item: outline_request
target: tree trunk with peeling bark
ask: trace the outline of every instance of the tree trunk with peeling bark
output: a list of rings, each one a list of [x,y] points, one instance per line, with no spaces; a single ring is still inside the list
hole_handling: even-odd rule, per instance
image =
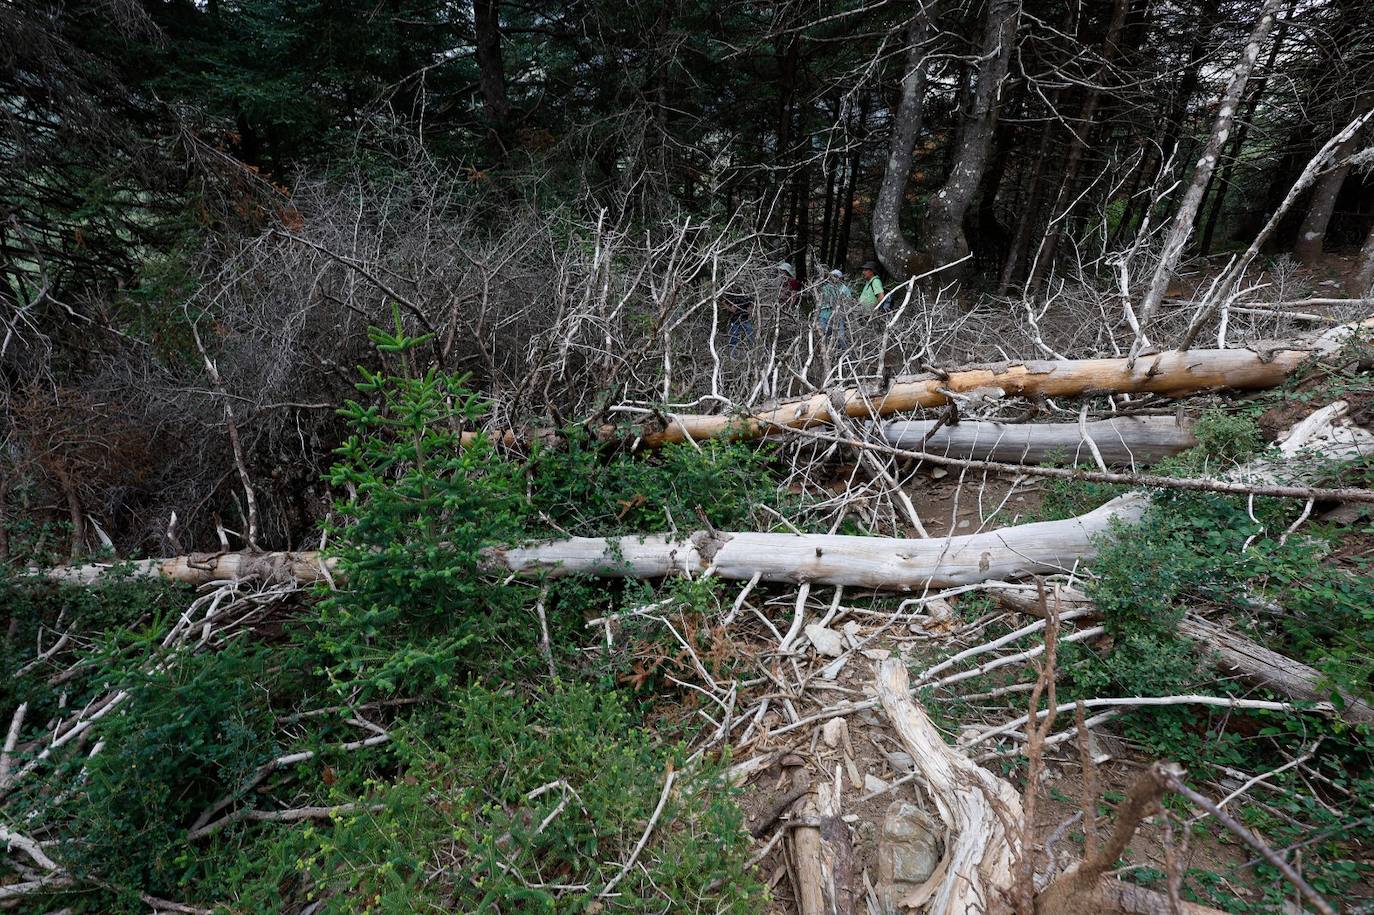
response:
[[[1253,390],[1276,386],[1315,354],[1335,350],[1362,324],[1339,327],[1306,346],[1292,341],[1248,349],[1169,351],[1132,359],[1042,360],[1000,363],[952,370],[943,377],[927,375],[898,379],[876,394],[851,388],[839,394],[845,416],[866,419],[922,408],[941,406],[950,401],[944,391],[965,394],[990,387],[1017,396],[1075,397],[1090,393],[1155,393],[1174,397],[1214,390]],[[762,437],[780,428],[802,428],[831,422],[832,398],[822,392],[746,416],[675,414],[664,429],[643,431],[640,444],[651,447],[694,439],[722,438],[741,440]]]

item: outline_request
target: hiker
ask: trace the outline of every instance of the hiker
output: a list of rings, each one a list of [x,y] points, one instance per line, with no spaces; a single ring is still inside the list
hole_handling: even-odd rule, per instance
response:
[[[887,310],[881,307],[884,302],[886,295],[881,279],[877,276],[878,264],[873,261],[867,261],[862,265],[863,283],[859,297],[860,306],[877,310]]]
[[[838,269],[833,269],[828,274],[820,289],[820,302],[818,312],[818,322],[823,336],[829,340],[837,351],[842,351],[847,347],[846,328],[846,314],[852,304],[853,298],[851,290],[843,281],[843,273]]]
[[[779,284],[778,303],[781,309],[795,308],[799,302],[800,298],[801,285],[796,277],[793,265],[788,262],[782,262],[777,265],[779,273]]]
[[[728,345],[732,350],[742,342],[752,342],[754,335],[754,325],[752,319],[752,298],[738,287],[732,286],[723,292],[720,302],[728,317]]]

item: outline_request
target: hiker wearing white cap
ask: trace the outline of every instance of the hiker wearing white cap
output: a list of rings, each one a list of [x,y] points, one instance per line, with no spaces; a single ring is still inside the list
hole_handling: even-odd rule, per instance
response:
[[[801,285],[796,277],[794,268],[792,264],[784,261],[776,265],[780,275],[778,298],[778,305],[783,309],[795,308],[799,302]]]
[[[847,347],[846,330],[846,314],[853,301],[852,292],[843,281],[843,274],[838,268],[830,271],[820,289],[820,302],[818,312],[818,323],[823,336],[831,342],[837,351],[843,351]]]

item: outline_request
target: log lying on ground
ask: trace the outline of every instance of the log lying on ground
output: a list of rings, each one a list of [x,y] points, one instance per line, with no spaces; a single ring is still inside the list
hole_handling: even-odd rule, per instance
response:
[[[1093,441],[1105,462],[1109,464],[1136,464],[1151,463],[1191,448],[1197,444],[1189,419],[1164,416],[1127,416],[1086,423],[1082,426],[1076,423],[1009,423],[965,421],[953,426],[941,425],[935,420],[888,422],[882,429],[883,438],[894,447],[966,459],[1021,463],[1039,463],[1051,458],[1061,458],[1075,464],[1092,458],[1083,434]]]
[[[653,578],[674,574],[700,574],[711,568],[716,576],[730,580],[825,584],[900,591],[957,586],[995,578],[1016,577],[1051,570],[1065,571],[1096,554],[1097,538],[1109,530],[1113,519],[1128,524],[1140,519],[1149,498],[1138,493],[1113,500],[1089,513],[1069,519],[1020,525],[988,532],[946,538],[912,539],[835,535],[806,535],[746,532],[711,534],[702,531],[685,541],[664,537],[574,538],[490,552],[492,567],[512,573],[562,575],[577,574]]]
[[[1313,356],[1333,352],[1356,334],[1374,328],[1374,318],[1330,329],[1312,340],[1256,344],[1252,349],[1170,351],[1136,357],[1133,367],[1127,358],[1010,362],[963,368],[936,375],[915,376],[894,381],[884,391],[874,394],[850,387],[835,397],[850,418],[866,419],[948,403],[949,393],[964,394],[991,387],[1010,395],[1065,397],[1110,393],[1150,393],[1179,396],[1215,390],[1252,390],[1276,386]],[[675,414],[663,429],[641,434],[642,443],[650,448],[673,442],[713,438],[746,439],[762,437],[778,427],[800,428],[831,422],[832,395],[819,393],[745,416]]]
[[[1321,685],[1322,677],[1316,669],[1271,650],[1233,631],[1189,613],[1180,624],[1179,631],[1200,644],[1217,658],[1223,668],[1251,685],[1271,690],[1297,701],[1329,703],[1332,690]],[[1374,724],[1374,705],[1341,690],[1344,707],[1337,714],[1351,723]],[[1043,615],[1039,600],[1026,592],[1000,591],[996,595],[1005,606],[1037,616]],[[1097,610],[1087,596],[1072,589],[1058,588],[1059,610]]]
[[[1098,539],[1116,523],[1131,524],[1141,519],[1151,499],[1146,492],[1131,492],[1079,517],[947,538],[913,539],[828,535],[700,531],[686,538],[659,535],[612,538],[572,538],[484,550],[484,571],[495,574],[652,578],[710,573],[729,580],[824,584],[897,591],[914,591],[1069,570],[1095,555]],[[249,577],[310,582],[330,578],[335,572],[332,560],[322,564],[318,553],[201,554],[125,564],[133,575],[167,578],[192,584]],[[1336,424],[1348,413],[1348,405],[1338,400],[1298,423],[1275,452],[1236,471],[1267,482],[1302,450],[1331,459],[1347,459],[1374,452],[1374,435],[1356,426]],[[49,578],[89,584],[111,571],[110,563],[52,569]],[[1208,487],[1229,486],[1240,492],[1257,491],[1244,485],[1204,481]],[[1374,500],[1368,491],[1342,491],[1346,498]],[[1297,492],[1314,499],[1320,491],[1297,488]]]
[[[1133,365],[1125,358],[1007,362],[963,367],[946,372],[900,377],[878,392],[850,388],[833,392],[819,392],[742,415],[667,414],[658,421],[630,429],[629,435],[642,447],[654,448],[671,443],[714,438],[742,440],[762,438],[780,427],[803,428],[832,422],[832,402],[841,403],[846,417],[868,419],[947,404],[951,394],[967,394],[992,387],[1008,395],[1070,397],[1110,393],[1152,393],[1175,397],[1215,390],[1254,390],[1276,386],[1313,356],[1334,352],[1354,335],[1374,328],[1374,318],[1335,327],[1312,339],[1259,342],[1247,349],[1169,351],[1138,356]],[[549,429],[529,434],[507,430],[489,434],[490,438],[511,448],[532,437],[557,437]],[[604,424],[594,431],[604,441],[624,437],[623,429]],[[465,443],[476,433],[464,433]]]
[[[483,551],[485,570],[490,573],[558,577],[577,574],[605,577],[654,578],[711,573],[728,580],[826,584],[899,591],[955,586],[985,580],[1064,571],[1095,555],[1097,537],[1107,532],[1114,518],[1126,524],[1139,519],[1149,499],[1142,494],[1121,496],[1085,515],[1058,521],[1031,523],[983,533],[936,539],[883,538],[845,535],[699,531],[686,539],[660,535],[611,538],[572,538]],[[247,577],[312,582],[326,578],[317,551],[294,553],[239,553],[203,554],[123,564],[132,575],[143,577],[162,577],[190,584]],[[49,578],[88,585],[114,569],[109,563],[50,569]],[[328,573],[337,574],[331,561]]]

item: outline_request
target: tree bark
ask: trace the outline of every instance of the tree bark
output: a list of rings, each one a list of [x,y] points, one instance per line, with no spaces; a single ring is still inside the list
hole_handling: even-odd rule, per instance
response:
[[[1131,350],[1132,361],[1145,344],[1145,334],[1149,320],[1162,300],[1192,232],[1203,194],[1214,170],[1222,147],[1230,135],[1236,111],[1252,70],[1278,11],[1284,0],[1265,0],[1258,19],[1242,51],[1221,99],[1216,119],[1207,144],[1197,164],[1165,243],[1163,252],[1139,311],[1139,332]]]
[[[1358,131],[1342,142],[1334,152],[1335,167],[1328,171],[1318,180],[1302,222],[1294,248],[1294,256],[1306,266],[1315,266],[1320,260],[1328,227],[1340,192],[1350,168],[1344,161],[1357,149]]]
[[[510,112],[501,46],[498,0],[474,0],[473,5],[476,42],[476,55],[479,71],[479,83],[487,116],[494,127],[499,130],[506,126]]]
[[[892,446],[976,460],[1006,461],[1035,464],[1057,456],[1074,463],[1091,456],[1084,439],[1084,429],[1074,423],[1026,423],[1014,424],[964,421],[954,426],[943,425],[931,432],[938,420],[889,422],[883,429],[883,436]],[[1130,416],[1086,423],[1086,431],[1106,463],[1127,465],[1151,463],[1193,447],[1196,443],[1191,422],[1170,417]]]
[[[1362,247],[1355,272],[1350,280],[1347,292],[1353,296],[1365,296],[1374,295],[1374,225],[1373,223]]]
[[[1007,74],[1020,14],[1020,0],[991,0],[986,21],[976,86],[954,156],[954,163],[947,181],[931,202],[928,216],[926,248],[933,268],[952,264],[970,253],[963,222],[983,176],[996,126],[1001,86]],[[946,279],[954,278],[960,271],[957,266],[944,273]]]
[[[900,220],[906,189],[913,165],[913,152],[921,129],[926,87],[926,47],[939,0],[916,4],[916,11],[907,28],[907,50],[899,103],[893,118],[886,165],[872,214],[872,226],[875,250],[879,260],[893,278],[902,280],[930,268],[916,263],[919,251],[903,232]]]

